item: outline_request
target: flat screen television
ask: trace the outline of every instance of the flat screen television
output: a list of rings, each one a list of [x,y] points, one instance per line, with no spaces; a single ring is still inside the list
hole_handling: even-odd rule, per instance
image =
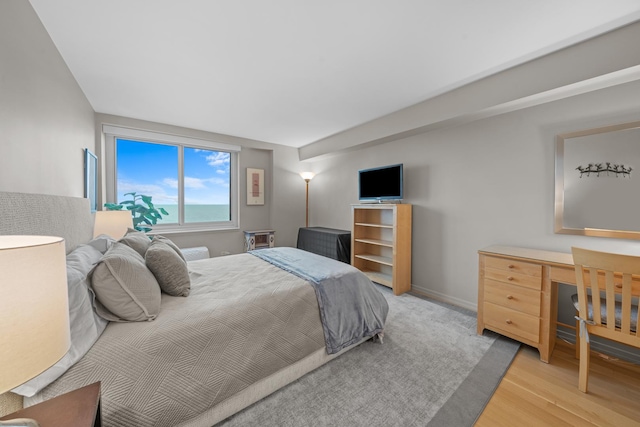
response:
[[[374,201],[381,202],[387,200],[401,200],[403,197],[403,164],[390,165],[369,169],[359,170],[358,174],[359,178],[359,201]]]

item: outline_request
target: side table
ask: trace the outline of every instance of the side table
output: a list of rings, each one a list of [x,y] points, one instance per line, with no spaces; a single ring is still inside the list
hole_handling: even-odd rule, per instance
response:
[[[271,248],[275,246],[275,230],[257,230],[255,231],[244,231],[245,243],[244,245],[245,251],[249,251],[258,249]]]
[[[35,420],[43,427],[101,427],[100,381],[26,408],[20,410],[1,418],[0,421],[5,421],[17,418],[30,418]]]

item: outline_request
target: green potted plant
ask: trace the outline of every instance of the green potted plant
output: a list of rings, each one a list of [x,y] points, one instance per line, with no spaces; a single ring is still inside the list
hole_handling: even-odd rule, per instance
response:
[[[125,196],[131,195],[131,199],[122,201],[118,203],[105,203],[104,207],[108,210],[121,210],[125,209],[130,211],[133,217],[133,225],[136,230],[144,232],[151,231],[151,226],[156,225],[158,220],[163,218],[162,215],[170,215],[164,208],[156,208],[152,202],[152,196],[143,195],[136,192],[131,192],[129,193],[125,193]]]

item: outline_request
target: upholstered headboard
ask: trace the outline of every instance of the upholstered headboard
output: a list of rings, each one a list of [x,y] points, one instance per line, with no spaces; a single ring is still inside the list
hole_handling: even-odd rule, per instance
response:
[[[80,244],[88,242],[92,238],[93,232],[93,216],[90,211],[90,207],[88,199],[72,197],[23,193],[0,192],[0,235],[18,234],[33,235],[46,235],[59,236],[65,239],[67,254]]]

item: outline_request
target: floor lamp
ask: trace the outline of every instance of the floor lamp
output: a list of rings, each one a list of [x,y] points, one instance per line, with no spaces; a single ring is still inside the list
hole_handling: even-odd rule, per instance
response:
[[[306,223],[305,227],[309,227],[309,183],[311,180],[315,175],[313,172],[304,172],[300,173],[300,175],[304,180],[306,183]]]

